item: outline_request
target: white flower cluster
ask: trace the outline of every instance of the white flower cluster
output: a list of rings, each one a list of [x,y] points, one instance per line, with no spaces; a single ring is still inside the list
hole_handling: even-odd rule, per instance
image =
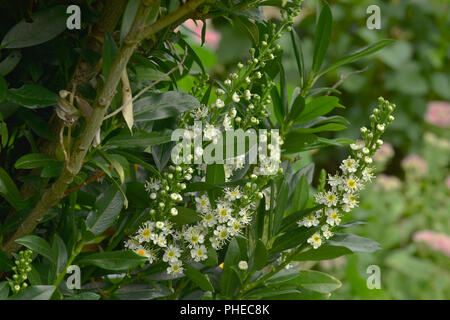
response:
[[[340,224],[343,214],[349,212],[358,205],[359,192],[363,189],[365,184],[371,181],[374,177],[372,171],[373,169],[369,166],[372,162],[372,157],[381,146],[383,142],[380,138],[385,129],[395,118],[391,115],[396,106],[379,97],[379,108],[374,109],[373,113],[370,117],[371,123],[371,129],[361,128],[362,138],[364,139],[350,145],[351,151],[351,156],[344,160],[340,166],[341,173],[334,175],[328,175],[327,183],[329,187],[327,191],[320,192],[315,195],[315,201],[319,206],[318,210],[297,222],[299,226],[308,228],[317,226],[318,230],[307,241],[315,249],[321,246],[325,240],[331,238],[334,234],[332,229]]]
[[[271,146],[274,139],[280,146],[283,142],[281,137],[263,135],[261,143],[265,143],[269,137],[272,143],[267,146],[270,152],[254,166],[248,170],[244,178],[247,182],[243,185],[231,185],[223,189],[223,193],[211,203],[211,197],[205,192],[185,192],[187,182],[206,182],[206,164],[181,164],[169,167],[169,172],[163,173],[161,178],[150,179],[145,186],[153,202],[148,215],[148,221],[142,224],[135,234],[125,244],[126,248],[148,258],[150,263],[162,261],[168,264],[167,273],[177,275],[183,272],[182,260],[191,260],[201,262],[208,258],[208,250],[219,250],[234,236],[242,232],[242,228],[249,225],[260,201],[263,197],[263,191],[272,175],[279,173],[280,155],[279,148]],[[288,21],[276,32],[274,24],[269,23],[268,33],[263,36],[263,42],[258,49],[250,48],[250,58],[245,65],[239,62],[236,72],[230,73],[226,80],[214,92],[217,98],[211,105],[201,107],[185,113],[180,117],[178,128],[184,129],[188,139],[193,139],[200,134],[210,143],[216,144],[224,131],[235,129],[259,129],[261,119],[268,116],[267,111],[270,101],[270,89],[274,84],[263,76],[262,70],[267,62],[275,58],[275,52],[281,48],[274,43],[293,21]],[[179,206],[195,209],[199,220],[193,224],[179,225],[171,221],[179,212]],[[234,161],[224,164],[225,181],[230,182],[234,172],[244,168],[245,155],[235,156]],[[193,153],[192,158],[186,159],[188,163],[203,155],[205,144],[199,146],[187,145]],[[200,83],[191,92],[200,99],[206,90],[205,84]],[[176,150],[172,154],[179,155],[182,150]],[[254,84],[257,79],[258,87],[254,90]]]

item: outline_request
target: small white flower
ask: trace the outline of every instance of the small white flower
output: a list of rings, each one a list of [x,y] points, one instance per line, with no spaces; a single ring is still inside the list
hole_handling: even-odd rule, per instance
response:
[[[378,131],[383,132],[385,130],[385,126],[383,124],[379,124],[376,126],[377,130],[380,130]]]
[[[243,261],[243,260],[239,262],[238,265],[239,269],[242,270],[246,270],[248,269],[248,265],[247,261]]]
[[[230,205],[226,204],[218,204],[216,211],[217,211],[217,215],[219,222],[223,223],[227,221],[231,218],[232,209]]]
[[[330,230],[328,225],[324,225],[321,227],[322,233],[322,235],[327,239],[328,239],[332,237],[333,237],[334,233]]]
[[[321,246],[322,243],[321,238],[319,233],[314,233],[307,241],[308,243],[312,245],[314,249],[316,249]]]
[[[203,245],[200,246],[192,249],[191,250],[191,257],[195,260],[193,261],[199,262],[207,259],[207,250],[205,246]]]
[[[238,186],[233,189],[229,188],[226,188],[225,191],[225,198],[230,201],[235,201],[233,200],[239,199],[241,198],[242,194],[239,188],[239,186]]]
[[[171,245],[167,247],[168,248],[164,251],[163,260],[165,262],[176,262],[181,255],[181,250],[178,248],[172,245]]]
[[[248,100],[247,101],[251,99],[252,94],[251,94],[250,90],[246,89],[248,90],[245,90],[243,95],[244,99]]]
[[[224,83],[226,86],[230,86],[231,84],[231,80],[230,79],[226,79],[224,82]]]
[[[339,216],[338,212],[336,208],[329,208],[327,211],[327,218],[326,222],[330,225],[333,226],[337,225],[336,226],[340,224],[341,220]]]
[[[338,199],[337,194],[332,191],[330,191],[325,194],[325,204],[329,207],[334,206],[338,203]]]
[[[358,162],[350,157],[346,158],[348,159],[343,160],[342,164],[341,164],[340,168],[343,172],[350,173],[356,172],[356,171],[358,167]]]
[[[157,191],[161,189],[161,181],[158,179],[154,179],[152,178],[146,182],[145,187],[148,192],[153,191]]]
[[[170,263],[170,265],[167,269],[167,273],[176,275],[181,274],[183,273],[183,269],[181,261],[177,261]]]
[[[238,103],[240,100],[239,95],[235,92],[234,94],[233,92],[232,99],[235,103]]]
[[[175,207],[170,210],[172,211],[170,211],[172,216],[174,216],[178,215],[178,211]]]
[[[218,108],[223,108],[225,105],[224,101],[219,98],[218,97],[215,103],[215,106]]]

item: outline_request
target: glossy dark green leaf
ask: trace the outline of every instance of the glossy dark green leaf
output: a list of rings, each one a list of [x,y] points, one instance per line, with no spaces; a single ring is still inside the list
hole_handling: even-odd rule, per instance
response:
[[[301,270],[300,275],[295,279],[295,283],[302,286],[303,288],[321,293],[329,293],[341,287],[342,283],[337,279],[325,273],[317,271],[311,270]]]
[[[105,78],[106,79],[108,75],[111,68],[113,62],[117,55],[118,51],[117,45],[116,45],[114,40],[110,34],[106,33],[105,34],[102,55],[102,74]]]
[[[214,289],[212,285],[210,280],[206,274],[204,274],[197,269],[192,266],[188,264],[184,264],[184,269],[183,273],[191,280],[200,287],[203,291],[207,291],[214,292]]]
[[[240,251],[239,246],[237,241],[234,237],[229,244],[225,257],[222,275],[221,286],[221,293],[226,296],[229,297],[233,296],[236,291],[237,291],[238,287],[239,278],[235,273],[232,268],[232,266],[236,266],[240,260]]]
[[[56,104],[59,96],[55,93],[39,85],[31,85],[27,84],[17,89],[9,89],[8,93],[7,100],[32,109],[43,107],[51,106]]]
[[[336,233],[332,239],[328,240],[328,244],[334,246],[338,246],[345,247],[349,249],[353,252],[373,252],[377,251],[381,249],[381,245],[379,243],[369,239],[351,234]]]
[[[135,17],[139,7],[141,1],[139,0],[130,0],[128,2],[123,15],[122,20],[120,35],[120,42],[122,43],[130,30]]]
[[[9,291],[10,287],[7,281],[2,281],[4,282],[0,282],[0,300],[6,300],[9,294]]]
[[[345,255],[353,253],[351,250],[345,247],[336,246],[332,246],[327,244],[325,244],[316,249],[312,248],[306,251],[300,253],[294,257],[293,261],[311,261],[330,260]]]
[[[322,97],[313,98],[308,101],[307,102],[304,110],[297,119],[297,123],[304,123],[312,120],[320,116],[322,116],[328,113],[337,107],[344,107],[339,104],[339,100],[337,97],[329,96],[320,96]]]
[[[137,100],[134,104],[134,118],[136,123],[164,119],[174,117],[186,111],[198,108],[201,106],[198,100],[190,95],[185,93],[174,91],[166,91],[159,93],[154,93]]]
[[[35,285],[37,286],[32,286],[25,289],[17,294],[12,296],[7,299],[9,300],[50,300],[56,288],[55,286],[49,285]]]
[[[100,295],[93,292],[81,292],[83,293],[76,294],[76,295],[65,298],[64,300],[99,300],[101,296]]]
[[[33,153],[31,154],[27,154],[21,157],[16,161],[15,166],[16,169],[28,169],[39,168],[47,165],[53,163],[57,163],[57,160],[45,154]]]
[[[300,275],[300,271],[293,269],[282,269],[282,270],[278,272],[268,279],[265,283],[266,286],[271,286],[289,281],[296,278]]]
[[[55,137],[52,132],[47,122],[32,111],[25,108],[18,108],[17,114],[27,125],[29,127],[39,136],[50,141],[54,141]]]
[[[247,35],[248,38],[252,41],[253,45],[257,45],[259,42],[259,32],[258,28],[255,23],[254,23],[246,18],[238,17],[234,20],[234,22],[237,26],[243,33]]]
[[[58,234],[55,234],[54,237],[52,245],[52,250],[56,258],[57,264],[57,273],[62,272],[67,262],[68,257],[67,253],[67,249],[65,244]]]
[[[273,234],[277,233],[281,225],[285,212],[289,197],[289,185],[288,183],[285,179],[282,183],[280,188],[277,194],[276,204],[277,204],[274,210],[273,223],[273,228],[272,226]]]
[[[211,185],[215,185],[220,184],[225,182],[225,175],[224,168],[223,164],[210,164],[207,166],[206,175],[206,183]],[[208,190],[208,194],[211,203],[215,203],[215,201],[220,195],[221,194],[221,190],[215,189],[211,189],[213,190]]]
[[[256,270],[260,270],[266,266],[267,265],[268,253],[265,245],[262,240],[258,239],[256,245],[254,253],[254,267],[252,267]]]
[[[17,50],[12,50],[5,59],[0,62],[0,75],[5,76],[12,72],[19,63],[22,57],[21,51]]]
[[[291,209],[298,211],[303,210],[305,207],[309,198],[309,188],[307,179],[305,175],[302,175],[299,182],[294,190],[294,192],[292,198],[292,202]]]
[[[300,245],[304,245],[309,237],[313,235],[317,228],[311,228],[299,227],[288,231],[276,238],[270,252],[272,254],[278,253],[288,249],[294,248]]]
[[[332,29],[332,15],[331,10],[328,4],[324,1],[324,5],[321,11],[316,28],[314,38],[313,62],[312,67],[312,72],[315,73],[319,70],[322,65],[331,39]]]
[[[133,135],[131,135],[129,129],[123,129],[119,134],[113,137],[107,141],[106,145],[114,146],[123,148],[127,148],[148,147],[154,145],[165,143],[171,141],[171,135],[152,132],[140,131],[134,130]]]
[[[310,146],[318,142],[318,137],[313,134],[296,133],[295,131],[291,131],[286,137],[284,143],[282,147],[287,154],[296,153],[301,151],[310,150]]]
[[[38,236],[32,235],[27,235],[15,240],[15,242],[24,246],[36,253],[46,258],[52,263],[55,265],[57,264],[57,259],[48,242],[42,238]]]
[[[115,271],[122,271],[132,269],[148,261],[146,257],[141,256],[131,251],[111,251],[109,252],[101,252],[90,254],[79,259],[75,262],[80,265],[93,265],[103,269]]]
[[[18,189],[14,182],[3,168],[0,167],[0,195],[11,205],[16,209],[20,209],[25,207],[25,203],[22,198]]]
[[[7,271],[11,270],[11,269],[14,265],[12,261],[8,258],[7,254],[1,250],[0,251],[0,270],[3,271]]]
[[[179,214],[175,216],[171,216],[171,221],[172,221],[179,225],[190,224],[194,223],[200,220],[201,216],[196,211],[189,208],[184,207],[180,206],[177,206],[178,213]]]
[[[123,195],[121,193],[115,186],[112,185],[102,193],[96,202],[95,207],[96,208],[94,212],[91,212],[87,218],[86,223],[88,230],[97,236],[101,234],[108,228],[113,225],[113,224],[123,207],[124,201]]]
[[[32,22],[28,22],[24,20],[21,21],[9,30],[4,37],[1,44],[4,48],[21,48],[33,46],[46,42],[56,37],[66,29],[66,21],[67,17],[66,10],[67,6],[61,5],[43,9],[32,14]]]
[[[288,118],[288,120],[295,121],[305,108],[305,100],[303,96],[301,96],[299,90],[295,98],[293,94],[293,101],[290,112]]]
[[[8,85],[3,77],[3,76],[0,75],[0,104],[5,99],[7,95]]]

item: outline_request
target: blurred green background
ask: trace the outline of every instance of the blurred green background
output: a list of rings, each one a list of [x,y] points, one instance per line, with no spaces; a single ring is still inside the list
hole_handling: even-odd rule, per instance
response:
[[[352,124],[349,129],[337,135],[353,138],[358,137],[360,127],[367,124],[370,113],[375,106],[378,97],[382,96],[397,104],[396,119],[385,135],[386,143],[375,158],[378,180],[366,189],[361,198],[361,206],[346,220],[363,220],[368,224],[353,226],[351,232],[378,241],[384,248],[376,253],[351,255],[309,266],[332,274],[343,282],[343,286],[333,294],[332,299],[450,299],[450,205],[449,201],[450,179],[449,173],[450,131],[450,0],[375,1],[343,0],[329,2],[333,15],[333,35],[327,58],[328,62],[332,62],[352,51],[381,39],[389,38],[397,40],[394,44],[371,56],[351,65],[340,68],[321,79],[317,87],[333,87],[343,79],[337,87],[341,103],[347,108],[340,111]],[[240,30],[219,19],[209,22],[204,47],[200,46],[201,24],[185,23],[182,31],[191,36],[191,42],[197,42],[196,51],[214,77],[224,78],[227,72],[235,69],[238,61],[247,56],[251,42]],[[306,65],[311,65],[313,36],[319,1],[305,0],[302,13],[295,22],[295,29],[301,41]],[[334,173],[347,150],[330,148],[321,152],[305,155],[313,157],[317,167]],[[298,84],[298,73],[289,35],[280,40],[284,53],[284,64],[291,92]],[[365,23],[370,14],[365,11],[370,5],[378,5],[381,10],[381,29],[369,30]],[[366,283],[368,277],[367,268],[372,265],[380,267],[381,289],[369,289]],[[264,15],[277,19],[278,11],[266,8]]]

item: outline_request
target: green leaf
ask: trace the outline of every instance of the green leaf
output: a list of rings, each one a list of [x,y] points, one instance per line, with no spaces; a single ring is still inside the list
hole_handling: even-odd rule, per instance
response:
[[[0,103],[5,99],[7,95],[8,85],[3,77],[3,76],[0,75]]]
[[[163,297],[166,297],[173,293],[166,287],[162,285],[158,284],[154,285],[144,284],[129,284],[122,287],[115,292],[114,296],[121,300],[151,300]]]
[[[226,296],[229,297],[233,296],[236,291],[237,291],[238,287],[239,278],[238,277],[233,270],[232,267],[237,265],[240,260],[240,251],[238,243],[236,239],[237,238],[233,238],[229,244],[225,257],[222,275],[221,286],[221,293]]]
[[[15,166],[16,169],[31,169],[43,167],[49,164],[58,162],[57,160],[45,154],[31,153],[33,154],[27,154],[21,157],[16,161]]]
[[[334,246],[338,246],[345,247],[349,249],[353,252],[373,252],[377,251],[381,249],[381,245],[379,243],[369,239],[352,234],[348,234],[336,233],[332,239],[328,240],[328,244]]]
[[[304,209],[306,205],[309,198],[309,188],[307,179],[306,175],[302,175],[299,182],[294,190],[294,192],[292,198],[292,202],[291,209],[298,211]]]
[[[0,282],[0,300],[6,300],[9,294],[9,289],[10,287],[7,281],[2,281],[4,282]]]
[[[66,10],[67,6],[61,5],[39,10],[31,15],[32,22],[28,22],[24,20],[21,21],[9,30],[4,37],[2,41],[1,46],[8,49],[15,48],[23,48],[41,44],[53,39],[66,29],[66,21],[67,17]]]
[[[296,278],[301,274],[300,271],[293,269],[283,269],[275,274],[266,281],[265,284],[267,286],[271,286],[285,282],[289,281]]]
[[[87,218],[86,223],[88,230],[97,236],[101,234],[108,228],[113,224],[123,207],[124,201],[123,195],[121,193],[115,186],[111,185],[110,187],[101,194],[95,205],[96,209],[93,213],[92,211]]]
[[[141,256],[131,251],[112,251],[108,252],[101,252],[87,255],[81,258],[77,261],[77,264],[82,265],[93,265],[103,269],[115,271],[120,271],[132,269],[148,261],[146,257]]]
[[[124,12],[122,20],[120,35],[120,41],[122,44],[124,40],[128,33],[131,28],[133,22],[139,7],[141,1],[139,0],[129,0]]]
[[[118,51],[117,45],[115,44],[114,40],[110,34],[109,33],[105,33],[103,46],[102,57],[102,74],[106,80],[106,78],[107,78],[113,62],[117,55]]]
[[[5,76],[12,72],[19,63],[22,57],[22,53],[18,50],[12,50],[4,60],[0,62],[0,75]]]
[[[113,137],[107,141],[106,145],[127,148],[147,147],[164,143],[171,141],[171,135],[152,132],[151,133],[144,131],[134,131],[132,136],[128,129],[122,129],[119,134]]]
[[[17,114],[26,124],[29,127],[39,136],[46,139],[51,141],[55,141],[55,137],[52,132],[47,122],[32,111],[25,108],[18,108]]]
[[[174,117],[187,111],[200,107],[201,105],[197,99],[190,95],[185,93],[174,91],[166,91],[159,93],[154,93],[137,100],[134,104],[134,118],[136,123],[141,122],[145,122],[169,118]]]
[[[207,166],[206,175],[206,183],[211,185],[215,185],[220,184],[225,182],[225,175],[224,168],[223,164],[210,164]],[[208,190],[208,194],[211,204],[214,204],[216,199],[221,195],[221,190],[215,189],[211,189],[213,190]]]
[[[317,249],[309,249],[308,251],[302,252],[297,255],[293,258],[293,261],[311,261],[330,260],[345,255],[353,253],[351,250],[345,247],[336,246],[332,246],[327,244],[321,246]]]
[[[332,14],[329,6],[325,1],[319,17],[315,32],[314,39],[314,46],[313,57],[312,72],[315,73],[319,70],[323,62],[331,39],[332,27]]]
[[[255,45],[259,44],[259,32],[258,28],[255,23],[252,22],[246,18],[239,17],[237,16],[234,21],[234,22],[239,29],[250,38],[254,46]]]
[[[185,265],[184,263],[184,269],[183,273],[191,280],[199,286],[203,291],[207,291],[214,292],[214,289],[207,275],[206,275],[202,273],[198,270],[190,265],[186,263]]]
[[[343,65],[351,63],[365,56],[367,56],[382,49],[387,46],[395,42],[395,40],[389,39],[383,39],[367,46],[359,49],[356,51],[340,59],[324,69],[324,70],[315,77],[318,78],[327,73]]]
[[[37,286],[32,286],[27,288],[19,293],[8,298],[8,300],[50,300],[56,288],[55,286],[51,285],[35,285]]]
[[[282,183],[279,190],[277,195],[276,204],[277,204],[274,210],[273,223],[273,234],[277,233],[281,225],[289,198],[289,185],[287,180],[285,179]]]
[[[328,113],[337,107],[344,107],[339,104],[339,100],[337,97],[329,96],[320,96],[322,97],[313,98],[309,100],[306,104],[304,111],[301,113],[296,122],[299,123],[304,123],[313,120],[318,117],[324,115]]]
[[[317,143],[318,137],[313,134],[303,133],[299,133],[294,131],[290,131],[286,137],[283,146],[282,144],[282,149],[284,149],[285,153],[290,154],[297,153],[301,151],[309,150],[313,144]]]
[[[271,95],[273,106],[275,116],[279,123],[283,123],[284,121],[283,108],[280,95],[276,86],[273,86],[271,90]]]
[[[304,97],[300,95],[300,92],[298,92],[298,93],[294,100],[293,101],[290,112],[288,118],[288,120],[295,121],[305,108],[305,101]]]
[[[57,264],[57,260],[55,255],[47,241],[40,237],[35,235],[27,235],[25,236],[20,238],[16,240],[15,241],[15,242],[24,246],[31,250],[35,253],[39,254],[48,259],[51,263],[55,265]]]
[[[13,262],[9,259],[5,252],[4,253],[1,249],[0,252],[0,270],[3,271],[7,272],[8,271],[14,266]]]
[[[333,123],[329,123],[324,125],[312,128],[299,128],[294,130],[295,132],[300,133],[315,133],[329,131],[341,131],[346,129],[347,128],[345,125]]]
[[[209,252],[207,253],[208,257],[203,263],[207,266],[217,266],[218,264],[218,258],[217,251],[211,247],[208,247],[207,251]]]
[[[321,293],[329,293],[341,287],[342,283],[337,279],[325,273],[320,272],[311,270],[301,270],[300,275],[295,279],[295,283],[302,286],[303,288]]]
[[[313,235],[317,228],[310,228],[300,227],[286,232],[280,236],[276,238],[270,252],[272,254],[278,253],[288,249],[290,249],[306,243],[307,239]]]
[[[68,297],[63,300],[98,300],[100,299],[100,295],[93,292],[82,292],[82,293],[69,297]]]
[[[188,208],[180,206],[175,207],[178,211],[178,215],[170,217],[170,220],[179,225],[190,224],[194,223],[200,220],[201,218],[199,214],[195,210]]]
[[[26,202],[23,200],[17,187],[6,171],[0,167],[0,195],[12,206],[17,210],[23,209],[26,206]]]
[[[67,254],[67,250],[66,246],[64,242],[59,236],[58,234],[55,234],[52,245],[52,249],[57,261],[57,271],[58,275],[62,271],[65,266],[67,262],[68,257]]]
[[[29,108],[35,109],[35,108],[51,106],[56,104],[58,99],[58,95],[47,89],[39,85],[29,85],[27,84],[17,89],[9,89],[7,99],[10,101]]]
[[[256,270],[260,270],[266,266],[267,264],[268,253],[265,245],[263,241],[259,239],[258,238],[256,245],[254,253],[254,269]]]

